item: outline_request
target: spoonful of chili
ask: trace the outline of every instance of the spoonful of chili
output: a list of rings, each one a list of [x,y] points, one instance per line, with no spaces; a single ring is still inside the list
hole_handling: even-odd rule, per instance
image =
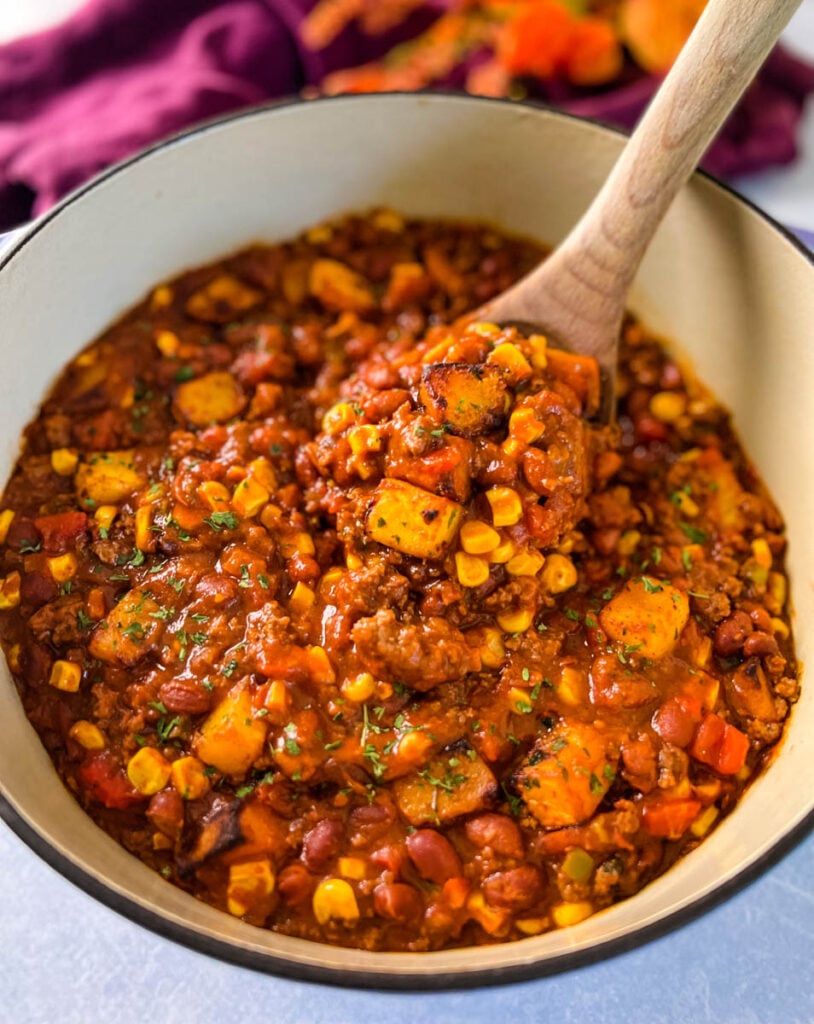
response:
[[[710,0],[700,20],[593,202],[569,235],[542,264],[479,311],[479,315],[498,323],[513,323],[545,334],[574,352],[595,357],[604,377],[603,415],[612,418],[619,339],[628,291],[649,243],[678,191],[686,182],[711,141],[758,70],[801,0]]]

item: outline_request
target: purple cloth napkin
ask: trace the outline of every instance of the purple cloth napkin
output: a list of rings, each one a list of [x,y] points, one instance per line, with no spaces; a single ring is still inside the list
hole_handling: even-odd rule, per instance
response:
[[[399,30],[371,39],[350,28],[319,54],[304,48],[299,39],[299,24],[317,0],[88,0],[84,7],[60,26],[0,47],[0,231],[46,210],[60,197],[109,164],[185,126],[227,111],[294,93],[306,85],[318,85],[328,72],[378,58],[401,39],[410,37],[430,23],[444,3],[436,0],[411,16]],[[806,94],[814,90],[814,70],[777,51],[709,156],[708,166],[717,173],[734,174],[794,159],[796,127]],[[630,127],[656,88],[651,78],[596,96],[558,99],[564,108]]]

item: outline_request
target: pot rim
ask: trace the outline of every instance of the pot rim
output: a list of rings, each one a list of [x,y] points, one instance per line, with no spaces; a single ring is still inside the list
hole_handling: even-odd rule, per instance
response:
[[[372,966],[348,969],[288,958],[278,953],[249,948],[207,934],[153,910],[101,880],[50,843],[9,800],[0,779],[0,818],[33,852],[65,878],[115,912],[157,934],[199,952],[242,967],[304,981],[389,990],[447,990],[516,982],[560,973],[621,954],[673,931],[746,888],[814,831],[814,809],[776,838],[763,854],[739,869],[733,876],[695,899],[628,933],[607,938],[583,949],[567,950],[542,959],[530,960],[520,955],[518,963],[430,973],[433,953],[418,954],[427,965],[427,970],[395,970],[398,953],[377,954],[395,959],[392,973]],[[37,234],[61,214],[110,179],[149,157],[229,124],[316,103],[366,103],[386,97],[408,100],[417,96],[465,103],[528,107],[568,121],[585,122],[624,139],[627,133],[596,118],[582,117],[536,101],[515,101],[500,97],[479,97],[448,90],[424,90],[410,93],[396,92],[339,95],[309,100],[292,97],[256,105],[207,120],[173,134],[108,167],[62,199],[47,212],[13,234],[0,258],[0,274]],[[694,173],[750,210],[787,241],[814,267],[814,253],[790,230],[730,186],[701,169]],[[510,943],[521,951],[523,942]],[[318,950],[322,943],[308,943]]]

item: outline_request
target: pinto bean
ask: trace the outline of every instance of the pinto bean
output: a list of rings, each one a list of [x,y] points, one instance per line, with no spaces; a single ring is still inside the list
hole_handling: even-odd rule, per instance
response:
[[[177,678],[165,681],[159,688],[159,698],[169,712],[184,714],[202,714],[208,711],[211,705],[211,694],[193,680]]]
[[[466,822],[465,827],[466,836],[474,845],[480,848],[490,847],[497,855],[521,859],[524,853],[522,838],[519,828],[511,819],[504,815],[496,813],[485,813],[473,818]]]
[[[281,871],[277,880],[277,889],[284,903],[289,906],[297,906],[306,903],[310,898],[316,881],[304,865],[295,863],[288,866]]]
[[[180,836],[184,822],[184,810],[183,801],[179,793],[173,789],[165,789],[155,794],[151,799],[146,811],[146,816],[157,830],[175,842]]]
[[[318,873],[324,870],[329,862],[337,855],[341,840],[344,834],[344,826],[342,822],[336,819],[324,819],[312,828],[305,836],[303,842],[303,859],[309,870]]]
[[[439,884],[452,877],[462,876],[462,865],[457,853],[446,838],[433,829],[421,829],[407,837],[406,843],[409,855],[421,877]]]
[[[678,698],[671,698],[655,711],[652,720],[653,728],[663,740],[679,747],[687,747],[691,742],[698,720],[698,716],[693,714]]]
[[[748,614],[742,611],[735,611],[720,623],[716,630],[713,643],[715,652],[725,657],[729,657],[741,650],[747,637],[751,634],[753,627],[752,621]]]
[[[403,922],[407,922],[417,918],[423,913],[423,901],[418,891],[413,886],[398,882],[380,884],[374,890],[374,910],[380,916]]]
[[[492,906],[517,912],[529,908],[541,899],[544,891],[544,883],[540,870],[535,866],[528,864],[516,868],[493,873],[486,878],[483,884],[483,890],[486,901]]]
[[[776,639],[769,633],[761,631],[756,631],[747,637],[743,645],[743,652],[746,657],[758,656],[759,657],[766,657],[779,653],[779,648]]]

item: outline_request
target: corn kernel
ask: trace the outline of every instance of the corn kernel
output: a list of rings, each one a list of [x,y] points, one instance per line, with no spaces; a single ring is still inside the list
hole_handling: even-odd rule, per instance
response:
[[[695,518],[700,514],[700,509],[697,503],[684,491],[677,491],[670,497],[685,517],[690,518]]]
[[[247,467],[249,476],[263,487],[270,492],[275,491],[278,485],[277,475],[273,466],[267,458],[263,457],[258,457],[250,462]]]
[[[177,355],[180,347],[180,339],[174,332],[167,330],[158,330],[155,335],[155,344],[160,353],[167,358],[171,358]]]
[[[500,534],[489,525],[479,521],[471,520],[464,523],[460,531],[461,544],[465,552],[471,555],[487,554],[495,550],[501,543]]]
[[[328,587],[332,586],[342,578],[345,572],[339,567],[332,567],[323,574],[320,581],[320,586]]]
[[[135,545],[137,549],[143,552],[152,550],[155,542],[155,535],[151,529],[152,521],[152,508],[149,506],[141,506],[136,510],[135,517]]]
[[[81,353],[74,359],[74,366],[82,368],[91,366],[98,360],[98,350],[94,348]]]
[[[560,679],[556,688],[559,698],[568,706],[575,707],[584,703],[587,695],[587,678],[581,670],[573,666],[564,666],[561,671]]]
[[[531,408],[522,407],[515,410],[511,415],[509,422],[509,435],[526,445],[532,444],[540,438],[545,431],[545,424],[539,421]]]
[[[389,231],[395,233],[402,233],[405,228],[405,222],[403,217],[395,211],[386,208],[380,210],[373,214],[372,221],[374,225],[377,229]]]
[[[142,747],[129,759],[126,770],[128,779],[137,791],[143,795],[152,795],[163,789],[169,781],[171,776],[171,765],[159,751],[152,747]]]
[[[376,689],[376,696],[378,700],[383,701],[389,700],[393,696],[394,690],[393,686],[389,683],[381,681],[378,681]]]
[[[373,424],[354,426],[348,433],[347,440],[354,455],[363,456],[370,452],[378,452],[382,450],[384,443],[384,438],[379,428]]]
[[[82,670],[79,664],[65,660],[56,660],[52,667],[49,679],[49,684],[57,689],[66,692],[76,692],[80,686]]]
[[[734,777],[737,781],[742,783],[748,780],[751,775],[751,769],[748,764],[744,764],[744,766],[738,771]]]
[[[352,922],[359,918],[359,911],[354,891],[347,881],[337,878],[328,878],[319,883],[312,898],[312,905],[314,914],[319,924],[323,925],[332,919],[337,919]]]
[[[425,364],[431,364],[443,362],[450,348],[455,343],[455,339],[452,335],[448,335],[422,355],[421,361]]]
[[[104,748],[105,744],[105,740],[103,734],[95,724],[85,720],[79,720],[72,725],[69,731],[69,737],[78,743],[86,750],[100,750]]]
[[[525,918],[516,920],[515,925],[522,933],[528,936],[539,935],[547,929],[549,922],[547,917],[537,917],[533,918]]]
[[[0,544],[4,543],[6,540],[10,526],[14,518],[15,514],[14,510],[8,509],[0,511]]]
[[[531,360],[532,364],[536,369],[541,370],[545,369],[547,365],[547,338],[539,334],[533,334],[528,338],[528,342],[531,349]]]
[[[155,310],[168,307],[172,303],[174,295],[173,291],[168,285],[161,285],[155,288],[151,296],[151,307]]]
[[[511,687],[508,694],[509,702],[514,712],[520,714],[529,714],[532,710],[532,706],[529,692],[519,687]]]
[[[170,772],[172,785],[181,797],[186,800],[195,800],[204,795],[210,788],[211,784],[210,779],[205,772],[205,765],[195,756],[184,756],[172,762]]]
[[[489,580],[489,564],[482,558],[459,551],[455,555],[456,572],[459,582],[466,587],[477,587]]]
[[[497,338],[501,333],[501,328],[497,325],[493,323],[482,321],[478,321],[467,325],[467,331],[488,339],[493,340]]]
[[[7,610],[18,606],[20,602],[20,596],[21,576],[19,572],[15,570],[0,581],[0,610]]]
[[[517,549],[515,544],[509,538],[502,540],[500,545],[489,554],[488,558],[491,563],[496,564],[507,564],[515,554]]]
[[[152,846],[153,850],[168,850],[174,848],[174,842],[170,837],[158,832],[154,832],[152,838]]]
[[[517,525],[521,517],[523,509],[520,497],[516,491],[507,487],[496,487],[484,492],[491,507],[494,527]]]
[[[487,357],[487,363],[498,366],[512,382],[519,382],[529,379],[533,374],[532,367],[518,347],[510,341],[497,346]]]
[[[356,857],[339,857],[337,864],[338,872],[343,878],[355,880],[360,880],[364,879],[366,872],[366,864],[363,859]]]
[[[505,929],[508,919],[507,912],[496,909],[487,904],[482,892],[475,892],[467,899],[466,908],[474,920],[490,935],[496,935]]]
[[[269,500],[270,494],[268,490],[251,478],[246,478],[236,485],[232,497],[232,507],[239,515],[245,518],[253,518]]]
[[[532,624],[534,616],[533,610],[528,609],[515,609],[500,613],[497,617],[498,624],[506,633],[513,634],[517,634],[526,632]]]
[[[649,411],[656,419],[664,423],[672,423],[679,419],[684,413],[686,409],[686,398],[682,393],[671,391],[662,391],[653,395],[649,404]]]
[[[275,680],[270,683],[264,702],[264,707],[271,713],[277,715],[286,715],[290,707],[290,696],[285,683],[279,680]]]
[[[555,553],[546,557],[541,576],[543,584],[549,593],[556,594],[562,593],[572,588],[577,582],[577,571],[572,562],[567,556]]]
[[[197,495],[206,506],[212,511],[224,511],[228,510],[230,502],[230,494],[225,485],[217,481],[205,481],[198,486],[197,491]]]
[[[506,565],[506,570],[510,576],[535,576],[543,567],[545,559],[538,551],[531,549],[527,549],[519,552],[510,559]]]
[[[572,903],[563,903],[552,907],[552,915],[554,923],[558,927],[565,927],[574,925],[584,920],[593,914],[594,910],[592,903],[588,901],[580,901]]]
[[[280,552],[284,558],[291,558],[297,555],[312,556],[315,554],[315,547],[313,539],[310,534],[304,531],[299,531],[280,541]]]
[[[324,648],[316,645],[308,648],[308,659],[310,672],[313,680],[320,684],[330,684],[335,682],[336,676],[332,665]]]
[[[767,590],[768,596],[772,598],[778,607],[778,609],[782,609],[786,602],[787,592],[787,582],[786,578],[783,574],[775,572],[769,572],[768,577],[768,585]]]
[[[361,557],[355,553],[349,552],[346,557],[346,565],[349,570],[357,570],[363,567],[363,561]]]
[[[625,557],[632,555],[641,540],[641,533],[636,530],[628,530],[622,534],[617,544],[617,553]]]
[[[362,703],[370,698],[376,690],[376,680],[370,673],[364,672],[344,680],[341,685],[341,689],[343,696],[347,699],[358,703]]]
[[[117,506],[113,505],[101,505],[95,510],[94,519],[100,529],[109,530],[119,510]]]
[[[77,561],[75,556],[70,552],[63,555],[47,559],[48,567],[53,579],[59,582],[64,582],[73,578],[77,570]]]
[[[73,474],[78,464],[78,454],[76,450],[68,448],[60,448],[52,451],[50,455],[51,466],[55,473],[62,476],[69,476]]]
[[[782,639],[787,639],[790,634],[789,628],[785,622],[777,617],[773,617],[771,620],[771,626],[773,634],[774,634]]]
[[[700,668],[705,668],[710,662],[712,651],[712,639],[706,636],[701,638],[697,646],[693,651],[693,660],[695,665]]]
[[[711,805],[701,812],[692,823],[690,827],[691,833],[697,837],[700,838],[706,834],[712,826],[719,815],[718,807]]]
[[[306,239],[310,245],[317,245],[329,242],[333,236],[333,227],[329,224],[319,224],[309,229],[306,233]]]
[[[767,541],[763,538],[758,538],[752,541],[751,547],[754,558],[758,565],[767,569],[771,568],[773,559],[772,554]]]
[[[249,912],[256,903],[266,900],[274,891],[276,883],[275,873],[268,858],[262,858],[230,865],[227,889],[227,909],[233,916],[240,917]]]
[[[289,610],[297,614],[304,614],[308,612],[314,603],[315,599],[315,593],[312,588],[301,582],[297,582],[289,599]]]
[[[711,779],[701,783],[694,784],[692,788],[694,796],[707,804],[714,803],[720,795],[722,790],[722,785],[720,780],[716,779]]]
[[[9,668],[14,672],[19,672],[21,668],[21,644],[14,644],[7,650],[7,660]]]
[[[326,411],[323,417],[322,424],[322,431],[333,437],[357,422],[358,415],[353,406],[347,402],[339,402]]]
[[[521,458],[522,454],[526,447],[526,444],[513,435],[510,435],[502,442],[501,447],[504,453],[510,458],[517,461]]]
[[[398,743],[397,754],[399,758],[411,764],[421,764],[433,743],[432,739],[422,731],[414,730],[401,736]]]
[[[485,627],[483,630],[483,640],[479,647],[482,663],[489,668],[497,668],[501,666],[505,658],[505,648],[501,631],[493,627]]]
[[[135,399],[135,388],[130,384],[125,390],[119,402],[120,408],[130,408],[134,405]]]

